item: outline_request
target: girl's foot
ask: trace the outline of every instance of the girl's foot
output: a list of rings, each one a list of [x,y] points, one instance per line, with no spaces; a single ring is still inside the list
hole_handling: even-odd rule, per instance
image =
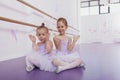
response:
[[[56,71],[56,73],[60,73],[62,71],[62,67],[61,66],[57,66]]]
[[[27,66],[26,69],[29,73],[31,71],[36,67],[32,66]]]
[[[84,68],[85,70],[85,63],[83,61],[78,67]]]

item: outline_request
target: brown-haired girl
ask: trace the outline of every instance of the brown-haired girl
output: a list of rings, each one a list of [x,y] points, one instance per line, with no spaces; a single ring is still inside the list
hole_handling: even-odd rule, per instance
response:
[[[77,66],[81,66],[82,65],[83,67],[83,62],[79,55],[80,54],[76,51],[72,52],[74,51],[72,51],[76,43],[80,36],[78,35],[73,37],[73,40],[69,37],[65,35],[65,33],[68,27],[67,20],[64,18],[59,18],[57,21],[57,27],[59,34],[60,35],[55,35],[53,39],[54,41],[55,46],[57,50],[57,54],[54,58],[53,63],[56,67],[57,66],[56,72],[58,73],[65,70],[77,67]]]

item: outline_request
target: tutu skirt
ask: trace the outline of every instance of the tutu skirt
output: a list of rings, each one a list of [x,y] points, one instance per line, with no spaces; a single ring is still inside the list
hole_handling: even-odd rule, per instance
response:
[[[78,45],[77,44],[71,52],[66,51],[68,50],[60,51],[56,51],[56,53],[54,57],[54,59],[58,59],[66,62],[70,62],[69,63],[73,61],[78,58],[82,58],[80,56],[80,46]]]
[[[41,69],[39,70],[50,71],[48,72],[53,72],[57,69],[56,68],[52,63],[53,58],[51,53],[49,54],[44,54],[33,51],[32,51],[28,54],[27,54],[26,58],[26,62],[29,62],[27,58],[30,57],[34,58],[32,59],[36,61],[32,61],[35,63],[31,63],[34,65],[38,67],[39,68]]]

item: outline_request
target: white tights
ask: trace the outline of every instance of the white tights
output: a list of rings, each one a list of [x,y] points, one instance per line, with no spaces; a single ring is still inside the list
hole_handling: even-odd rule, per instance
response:
[[[39,67],[40,65],[40,59],[36,56],[27,56],[26,59],[26,65],[29,66],[35,66]]]
[[[53,64],[59,67],[60,68],[59,72],[65,70],[69,69],[74,68],[81,65],[83,62],[80,58],[78,58],[74,60],[70,63],[62,61],[63,60],[55,59],[53,60]]]

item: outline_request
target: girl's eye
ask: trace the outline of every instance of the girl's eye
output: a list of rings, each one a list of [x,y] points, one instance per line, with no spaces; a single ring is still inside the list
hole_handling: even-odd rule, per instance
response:
[[[45,36],[45,34],[41,34],[44,36]]]
[[[41,36],[41,34],[38,34],[38,36]]]
[[[63,26],[60,27],[63,28]]]
[[[56,28],[61,28],[59,26]]]

